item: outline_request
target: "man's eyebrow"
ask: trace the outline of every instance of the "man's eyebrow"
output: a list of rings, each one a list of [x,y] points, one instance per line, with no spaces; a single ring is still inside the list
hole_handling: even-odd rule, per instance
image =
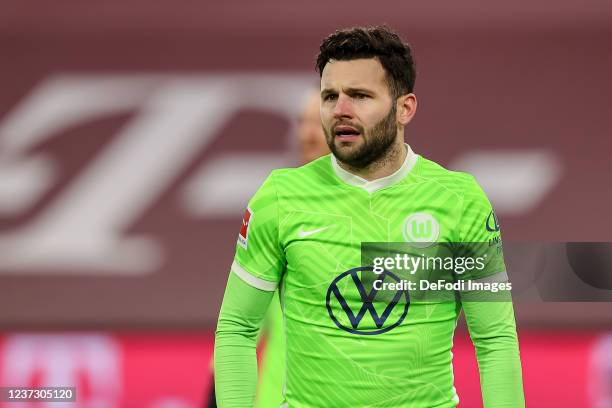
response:
[[[321,91],[321,96],[324,96],[331,93],[336,92],[334,89],[328,88],[326,88]]]
[[[363,93],[367,94],[371,94],[375,93],[371,90],[366,88],[353,87],[349,87],[351,88],[346,88],[345,87],[344,92],[348,94]]]
[[[364,93],[367,94],[374,94],[375,92],[370,89],[357,87],[351,87],[347,88],[344,88],[343,91],[348,94]],[[331,93],[335,93],[338,92],[334,89],[330,88],[326,88],[321,91],[321,96],[324,96]]]

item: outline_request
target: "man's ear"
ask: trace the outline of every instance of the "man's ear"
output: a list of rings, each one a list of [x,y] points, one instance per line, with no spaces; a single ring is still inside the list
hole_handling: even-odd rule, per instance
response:
[[[417,102],[416,95],[412,93],[408,93],[399,97],[397,100],[397,120],[402,126],[406,126],[412,119],[416,112]]]

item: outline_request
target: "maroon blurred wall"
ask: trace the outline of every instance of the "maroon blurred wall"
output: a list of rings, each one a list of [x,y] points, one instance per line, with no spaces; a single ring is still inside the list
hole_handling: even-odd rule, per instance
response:
[[[541,166],[551,173],[536,199],[517,203],[501,194],[499,213],[505,240],[612,241],[610,211],[612,170],[610,128],[612,54],[610,50],[612,4],[535,2],[527,9],[513,2],[496,6],[445,1],[427,6],[370,2],[292,4],[274,0],[259,2],[100,2],[96,4],[61,1],[40,8],[18,1],[0,2],[0,305],[0,326],[7,328],[32,327],[205,327],[215,322],[247,195],[238,182],[252,177],[249,168],[264,170],[271,157],[294,163],[292,116],[299,108],[298,94],[318,81],[312,64],[322,38],[338,27],[359,24],[389,23],[414,45],[418,67],[416,91],[419,103],[417,116],[405,136],[416,152],[450,167],[477,163],[486,176],[486,158],[510,152],[520,157],[535,157],[534,162],[517,162],[497,177],[508,186],[522,168],[521,180],[538,179]],[[536,324],[611,324],[606,304],[517,306],[519,321]],[[112,159],[122,163],[111,178],[102,176]],[[128,194],[133,198],[115,209],[111,203]],[[95,223],[108,218],[117,222],[110,226]],[[137,148],[149,145],[151,156]],[[518,189],[516,194],[527,196],[531,193]]]

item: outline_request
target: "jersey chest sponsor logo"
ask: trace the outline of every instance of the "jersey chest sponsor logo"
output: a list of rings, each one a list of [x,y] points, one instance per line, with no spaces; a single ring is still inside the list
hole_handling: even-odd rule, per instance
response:
[[[408,216],[404,221],[402,228],[402,233],[406,242],[410,242],[419,247],[426,247],[431,245],[436,242],[440,234],[440,227],[439,223],[431,214],[423,212],[417,212]]]
[[[248,235],[249,227],[253,217],[253,212],[248,208],[247,208],[244,215],[242,222],[241,228],[238,237],[238,244],[242,246],[243,248],[247,249],[248,239]]]
[[[375,281],[390,282],[401,282],[400,278],[391,272],[385,271],[380,274],[375,274],[371,265],[352,269],[342,273],[333,280],[328,288],[326,299],[326,306],[331,319],[337,327],[352,334],[363,335],[376,335],[385,333],[400,325],[406,317],[409,308],[410,300],[408,290],[398,290],[392,291],[376,289]],[[358,293],[360,299],[356,302],[350,300],[351,294]],[[366,313],[370,316],[371,320],[365,319]]]

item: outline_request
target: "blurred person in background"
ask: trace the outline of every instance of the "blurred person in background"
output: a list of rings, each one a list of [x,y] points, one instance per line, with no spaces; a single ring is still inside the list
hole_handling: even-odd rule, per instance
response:
[[[261,355],[259,378],[255,407],[260,408],[278,407],[283,401],[283,388],[285,375],[285,346],[283,324],[283,319],[279,295],[277,290],[269,307],[263,328],[262,338],[264,346]],[[298,141],[298,153],[301,166],[330,153],[321,124],[320,107],[320,94],[318,89],[314,88],[307,92],[304,98],[303,107],[298,117],[297,135]],[[208,408],[217,407],[213,385],[208,404]]]
[[[320,107],[320,94],[318,89],[313,89],[306,95],[303,109],[299,117],[298,128],[298,144],[300,160],[302,165],[306,164],[330,153],[321,124]]]
[[[260,364],[259,381],[255,407],[260,408],[279,407],[283,401],[283,390],[285,375],[285,345],[283,319],[278,289],[271,303],[264,324],[264,335],[265,346],[263,350]],[[301,166],[330,153],[321,124],[320,109],[320,95],[318,89],[313,89],[306,94],[303,108],[298,118],[298,126],[297,130],[299,154]]]
[[[486,221],[494,217],[490,203],[472,176],[447,170],[413,152],[404,141],[404,130],[416,112],[416,97],[413,92],[415,71],[411,48],[386,27],[338,30],[322,42],[316,66],[321,78],[321,119],[331,154],[299,168],[274,170],[247,206],[217,326],[215,349],[215,380],[219,407],[252,407],[255,398],[257,366],[255,350],[257,333],[278,286],[280,290],[287,346],[285,407],[357,407],[361,406],[420,407],[456,407],[459,401],[453,383],[451,344],[459,313],[463,310],[476,349],[484,407],[524,407],[521,367],[512,302],[485,302],[441,301],[435,304],[411,303],[405,291],[395,292],[395,298],[378,299],[378,290],[363,287],[370,268],[361,266],[361,242],[499,242],[499,226]],[[492,266],[472,279],[504,283],[507,279],[500,250]]]

